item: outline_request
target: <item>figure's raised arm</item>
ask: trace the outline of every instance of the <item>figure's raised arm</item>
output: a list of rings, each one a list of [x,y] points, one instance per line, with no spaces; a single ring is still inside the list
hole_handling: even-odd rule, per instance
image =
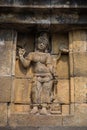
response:
[[[19,52],[19,58],[25,68],[29,67],[31,61],[30,58],[31,60],[30,55],[27,55],[29,56],[24,58],[24,55],[26,51],[24,50],[26,49],[21,49],[20,47]]]

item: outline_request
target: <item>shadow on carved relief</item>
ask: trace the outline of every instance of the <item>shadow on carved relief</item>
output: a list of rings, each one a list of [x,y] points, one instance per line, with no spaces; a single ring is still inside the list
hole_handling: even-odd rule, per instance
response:
[[[24,74],[22,78],[30,78],[31,85],[30,96],[29,94],[30,100],[29,104],[31,108],[31,109],[29,113],[39,115],[37,114],[43,115],[60,114],[62,109],[61,103],[58,99],[57,92],[58,81],[57,64],[58,60],[61,58],[61,54],[64,53],[68,53],[68,49],[64,48],[59,48],[59,52],[56,56],[56,57],[51,55],[51,50],[49,53],[50,44],[49,39],[49,35],[45,32],[40,32],[35,38],[35,45],[34,50],[26,52],[28,49],[28,47],[26,49],[26,43],[24,43],[24,47],[22,44],[18,45],[17,59],[19,63],[20,72],[23,74]],[[27,77],[27,73],[29,73],[29,77]],[[28,43],[28,45],[29,47],[30,43]],[[28,72],[31,70],[31,73]],[[22,69],[21,67],[22,65]],[[26,71],[23,71],[24,70]]]

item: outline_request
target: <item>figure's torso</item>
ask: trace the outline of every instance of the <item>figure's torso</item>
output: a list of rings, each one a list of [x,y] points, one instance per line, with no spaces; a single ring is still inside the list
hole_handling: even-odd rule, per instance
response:
[[[40,73],[41,74],[46,73],[50,73],[49,68],[48,68],[46,63],[48,58],[48,53],[37,52],[33,52],[35,53],[32,53],[32,61],[34,66],[32,67],[34,67],[33,72],[36,73]]]

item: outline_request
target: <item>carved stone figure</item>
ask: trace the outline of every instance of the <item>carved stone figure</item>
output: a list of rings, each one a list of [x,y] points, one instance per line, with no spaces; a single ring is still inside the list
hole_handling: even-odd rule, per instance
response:
[[[53,102],[55,98],[55,96],[54,92],[57,82],[56,65],[56,63],[54,66],[53,61],[53,59],[49,52],[48,54],[49,43],[49,39],[47,33],[41,32],[36,41],[36,43],[35,52],[31,52],[27,55],[28,56],[24,58],[25,50],[23,49],[19,49],[19,56],[20,60],[25,68],[29,67],[30,65],[30,63],[33,67],[33,79],[31,93],[31,103],[33,106],[32,111],[31,109],[31,113],[36,114],[36,113],[45,114],[49,114],[48,110],[47,109],[47,104],[49,104]],[[59,55],[58,60],[60,56],[61,55]]]

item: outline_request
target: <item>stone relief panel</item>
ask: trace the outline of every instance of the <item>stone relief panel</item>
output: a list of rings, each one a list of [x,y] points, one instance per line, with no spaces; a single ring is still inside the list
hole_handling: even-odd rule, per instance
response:
[[[14,92],[13,103],[14,101],[15,105],[20,104],[22,105],[20,107],[25,104],[29,105],[30,109],[29,108],[29,113],[38,115],[39,114],[43,115],[58,114],[62,114],[62,111],[64,111],[64,109],[68,108],[66,113],[69,114],[69,88],[69,66],[68,51],[69,53],[68,46],[68,42],[67,35],[61,35],[57,38],[57,34],[54,34],[52,38],[51,37],[52,41],[50,41],[49,34],[46,32],[41,32],[36,35],[24,34],[26,35],[20,34],[18,36],[17,49],[16,53],[16,57],[15,76],[14,82],[13,84]]]

